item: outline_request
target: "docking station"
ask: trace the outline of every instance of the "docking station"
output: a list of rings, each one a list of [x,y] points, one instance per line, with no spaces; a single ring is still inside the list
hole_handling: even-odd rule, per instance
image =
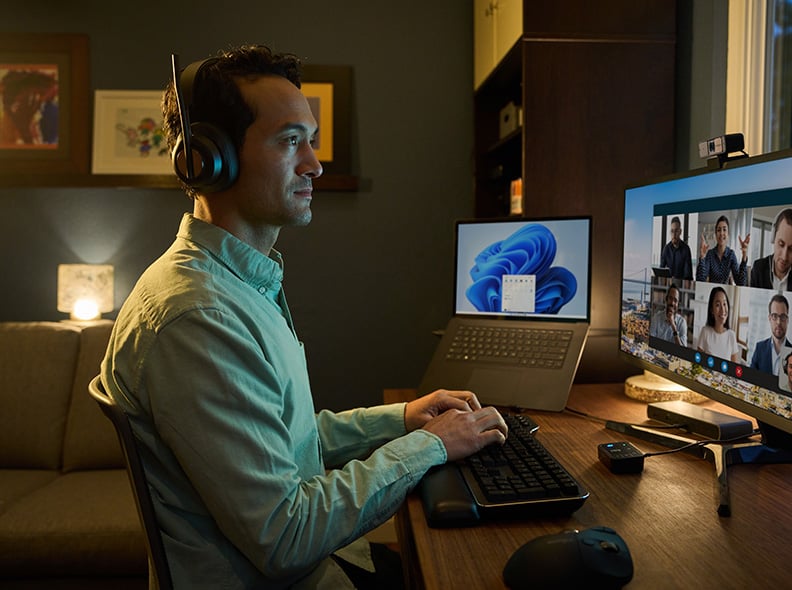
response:
[[[691,432],[716,440],[729,439],[752,435],[754,425],[748,420],[740,418],[724,413],[700,407],[684,401],[664,401],[647,404],[647,417],[668,424],[677,425]]]

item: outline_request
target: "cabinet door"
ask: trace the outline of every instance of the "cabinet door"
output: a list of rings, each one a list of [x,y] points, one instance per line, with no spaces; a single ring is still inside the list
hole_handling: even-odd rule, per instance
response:
[[[494,14],[492,7],[494,0],[474,0],[474,89],[479,87],[482,82],[492,70],[495,64],[495,35]]]
[[[494,65],[500,62],[514,44],[523,34],[523,0],[493,0],[493,10],[495,17],[495,44]]]
[[[615,41],[605,43],[581,39],[577,41],[526,42],[524,77],[527,90],[524,95],[524,177],[526,214],[531,216],[594,215],[592,293],[592,328],[614,327],[620,312],[620,299],[613,296],[614,285],[619,285],[621,269],[617,261],[621,260],[623,201],[625,187],[640,180],[668,174],[673,170],[675,48],[673,42]]]
[[[483,81],[500,62],[523,33],[523,0],[474,0],[474,90],[479,87]]]

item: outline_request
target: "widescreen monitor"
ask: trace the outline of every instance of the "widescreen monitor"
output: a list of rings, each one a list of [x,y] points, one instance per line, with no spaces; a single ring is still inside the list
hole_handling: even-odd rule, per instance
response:
[[[620,329],[619,347],[621,355],[649,370],[756,418],[769,446],[789,448],[792,437],[792,249],[792,150],[727,163],[723,168],[705,168],[632,186],[625,190]]]

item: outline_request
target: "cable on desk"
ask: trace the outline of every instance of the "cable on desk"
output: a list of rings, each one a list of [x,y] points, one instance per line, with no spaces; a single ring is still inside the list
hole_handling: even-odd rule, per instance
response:
[[[606,427],[612,428],[613,426],[630,427],[630,428],[637,427],[650,430],[679,429],[688,431],[685,424],[652,424],[623,422],[610,420],[597,416],[566,406],[563,410],[575,415],[606,424]],[[760,433],[759,429],[754,429],[750,434],[733,437],[725,439],[704,439],[679,446],[668,450],[645,453],[643,453],[643,457],[647,457],[670,454],[681,451],[685,451],[710,444],[726,444],[747,439]]]
[[[685,425],[681,424],[668,424],[649,425],[642,423],[632,423],[616,421],[611,420],[592,415],[567,406],[563,409],[565,411],[581,417],[607,424],[619,424],[625,426],[639,426],[643,428],[649,428],[661,430],[664,429],[684,429]]]
[[[663,451],[659,451],[644,453],[643,456],[647,457],[670,454],[709,444],[726,444],[739,441],[760,434],[759,429],[754,429],[751,434],[738,436],[725,439],[706,439],[694,442],[675,448]]]

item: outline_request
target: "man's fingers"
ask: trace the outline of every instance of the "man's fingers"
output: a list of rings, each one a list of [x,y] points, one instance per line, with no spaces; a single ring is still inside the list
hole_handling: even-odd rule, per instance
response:
[[[508,434],[508,428],[501,414],[493,407],[488,407],[482,409],[478,412],[479,416],[477,420],[482,433],[490,431],[496,431],[500,433],[504,441]]]
[[[451,391],[447,390],[446,392],[448,396],[463,403],[459,404],[454,404],[455,409],[475,411],[480,410],[482,407],[476,395],[470,391]]]
[[[506,440],[507,436],[501,430],[497,429],[491,429],[481,433],[482,438],[485,446],[492,444],[504,444]]]

